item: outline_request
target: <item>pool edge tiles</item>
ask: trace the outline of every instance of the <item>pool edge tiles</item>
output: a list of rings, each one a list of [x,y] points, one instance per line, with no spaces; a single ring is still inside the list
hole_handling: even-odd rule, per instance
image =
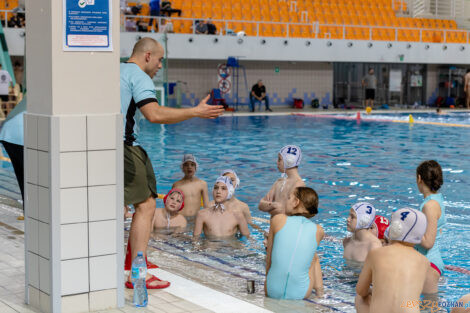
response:
[[[195,282],[161,269],[150,269],[149,273],[156,275],[161,279],[166,280],[171,282],[171,286],[165,289],[165,291],[173,295],[181,298],[212,311],[221,313],[225,312],[264,313],[273,312],[266,309],[210,288]]]

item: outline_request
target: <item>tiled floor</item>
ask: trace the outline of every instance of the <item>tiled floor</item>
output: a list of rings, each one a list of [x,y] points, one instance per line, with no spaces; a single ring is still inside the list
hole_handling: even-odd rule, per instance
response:
[[[0,209],[0,305],[0,313],[35,313],[39,311],[24,304],[24,246],[23,221],[16,220],[18,215],[13,209],[3,205]],[[132,306],[132,290],[125,290],[126,306],[123,308],[105,311],[107,313],[131,313],[135,312],[144,313],[150,312],[161,313],[175,313],[192,312],[197,313],[214,312],[175,296],[163,290],[149,290],[149,304],[147,308],[136,308]]]

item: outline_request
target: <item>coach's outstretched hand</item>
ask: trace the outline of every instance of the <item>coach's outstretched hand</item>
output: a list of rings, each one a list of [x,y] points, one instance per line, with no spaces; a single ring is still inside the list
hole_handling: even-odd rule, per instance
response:
[[[200,118],[204,118],[213,119],[218,117],[223,114],[224,110],[224,107],[220,105],[211,105],[207,104],[208,99],[209,101],[210,95],[207,95],[195,108],[196,116]]]

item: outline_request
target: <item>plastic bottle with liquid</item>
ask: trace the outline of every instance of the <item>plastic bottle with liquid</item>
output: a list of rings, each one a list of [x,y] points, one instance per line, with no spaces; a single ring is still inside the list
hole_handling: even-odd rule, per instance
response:
[[[147,268],[145,259],[143,256],[143,252],[139,251],[137,257],[132,261],[131,276],[132,282],[134,286],[133,303],[136,307],[146,307],[148,303],[148,295],[146,286],[146,282]]]

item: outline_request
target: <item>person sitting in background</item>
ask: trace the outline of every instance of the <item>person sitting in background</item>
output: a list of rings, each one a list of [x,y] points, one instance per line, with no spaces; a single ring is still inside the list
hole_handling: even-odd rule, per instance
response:
[[[418,210],[407,208],[396,210],[392,215],[390,226],[387,231],[387,237],[393,241],[391,245],[372,250],[368,254],[356,286],[356,294],[355,305],[358,313],[396,313],[401,312],[420,313],[419,302],[429,263],[427,259],[414,249],[414,245],[420,243],[426,229],[426,216]],[[413,307],[403,307],[403,303],[418,303]]]
[[[201,198],[202,200],[202,204],[205,208],[209,202],[209,198],[207,184],[205,181],[200,179],[195,176],[198,168],[198,164],[195,157],[191,154],[185,154],[182,161],[181,168],[184,174],[183,178],[173,184],[172,189],[177,188],[184,192],[186,203],[182,213],[185,217],[195,217],[201,206]]]
[[[369,231],[375,219],[375,208],[370,203],[360,202],[355,204],[351,207],[349,216],[347,220],[347,230],[353,234],[352,236],[343,239],[343,244],[344,250],[343,257],[348,260],[359,262],[364,262],[369,252],[373,249],[382,247],[381,241]]]
[[[209,19],[206,24],[207,24],[208,32],[208,34],[212,35],[216,35],[217,33],[217,27],[212,23],[211,19]]]
[[[265,292],[268,297],[279,299],[295,299],[299,300],[310,297],[313,288],[318,296],[323,296],[323,285],[322,274],[317,249],[324,235],[324,229],[310,220],[318,213],[318,195],[313,189],[306,187],[296,187],[289,196],[284,210],[285,214],[278,214],[271,219],[267,248],[266,261],[266,277]]]
[[[208,26],[204,20],[201,20],[197,23],[195,33],[198,34],[208,34]]]
[[[159,32],[164,33],[174,33],[173,23],[168,19],[162,19],[161,22],[161,26],[159,30]]]
[[[259,103],[260,106],[262,101],[266,102],[265,103],[265,110],[271,112],[273,112],[272,111],[269,106],[269,99],[266,93],[266,88],[263,84],[262,80],[261,79],[251,88],[250,98],[251,112],[254,112],[256,104]]]
[[[162,1],[161,3],[161,7],[160,12],[161,12],[170,18],[173,13],[177,13],[179,17],[181,16],[181,12],[183,12],[179,9],[175,9],[171,7],[171,2],[169,1]]]
[[[153,223],[154,229],[168,229],[173,228],[183,229],[187,226],[187,222],[185,218],[180,212],[184,207],[184,195],[182,191],[178,189],[171,189],[163,199],[164,208],[156,208]]]
[[[221,176],[216,181],[213,191],[213,196],[214,200],[209,204],[209,208],[203,209],[197,212],[197,214],[193,236],[197,239],[203,231],[206,237],[221,238],[234,236],[239,231],[242,236],[248,237],[250,233],[245,219],[242,213],[231,208],[231,204],[228,202],[232,197],[234,193],[234,188],[229,177]]]

